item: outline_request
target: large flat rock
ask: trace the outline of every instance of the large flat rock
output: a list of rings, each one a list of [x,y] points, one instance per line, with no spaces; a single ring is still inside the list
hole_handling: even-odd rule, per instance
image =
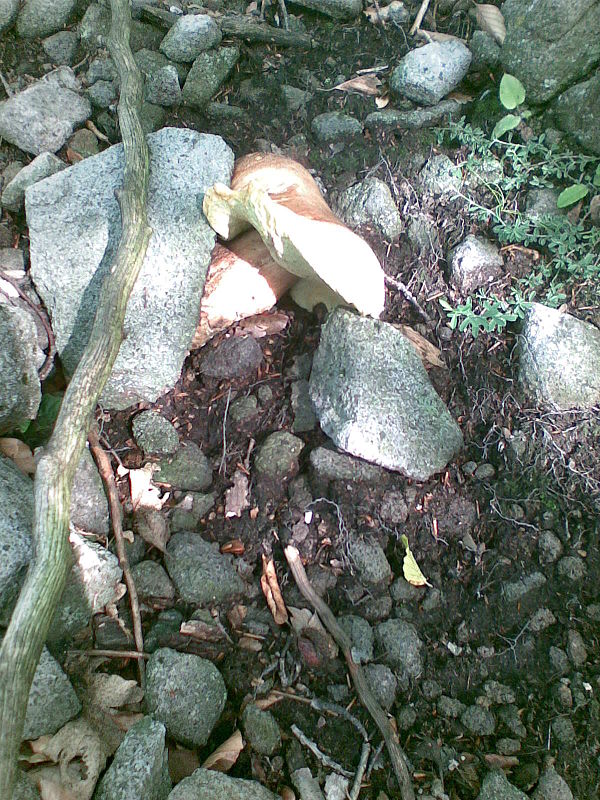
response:
[[[150,152],[150,172],[148,218],[153,233],[143,266],[128,305],[124,326],[125,338],[101,401],[105,407],[121,409],[143,400],[152,402],[176,383],[198,321],[200,301],[215,236],[202,214],[203,193],[216,182],[230,183],[234,154],[220,137],[183,129],[166,128],[148,136]],[[121,216],[115,192],[123,185],[123,146],[116,145],[26,189],[26,208],[30,239],[31,273],[37,289],[51,315],[58,351],[67,372],[72,375],[88,340],[102,283],[114,258],[121,231]]]
[[[315,354],[310,382],[310,392],[322,429],[343,450],[368,461],[423,481],[442,469],[462,444],[462,433],[431,384],[424,367],[412,344],[392,325],[338,308],[332,313],[322,329],[320,344]]]

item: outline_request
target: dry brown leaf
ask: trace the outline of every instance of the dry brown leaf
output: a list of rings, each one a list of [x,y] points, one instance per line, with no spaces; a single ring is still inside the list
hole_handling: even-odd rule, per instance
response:
[[[393,0],[389,5],[384,7],[368,6],[364,11],[365,15],[372,24],[381,24],[385,26],[393,15],[394,9],[402,6],[402,3],[397,0]]]
[[[475,12],[477,23],[482,30],[490,34],[496,40],[499,45],[502,45],[506,36],[506,29],[503,14],[497,6],[490,4],[477,4]]]
[[[181,623],[180,628],[180,633],[197,641],[218,642],[225,640],[225,635],[222,629],[218,625],[207,623],[199,619],[193,619]]]
[[[262,338],[266,336],[271,336],[282,332],[287,326],[289,322],[289,316],[283,312],[278,312],[256,314],[248,317],[240,321],[235,332],[240,335],[250,335],[256,338]]]
[[[160,495],[160,489],[152,483],[152,479],[155,469],[155,465],[147,464],[140,469],[132,470],[129,471],[130,488],[132,505],[134,510],[141,507],[160,510],[170,496],[167,492],[162,498]]]
[[[375,103],[377,108],[380,109],[387,107],[390,101],[389,95],[385,94],[387,95],[380,96],[375,98]]]
[[[123,713],[111,715],[111,718],[119,729],[125,733],[142,719],[144,718],[144,714],[135,712],[125,712]]]
[[[277,692],[271,692],[263,698],[258,698],[253,702],[259,709],[263,710],[267,710],[274,705],[280,702],[284,699],[282,694]]]
[[[285,624],[288,620],[288,615],[279,586],[276,574],[274,563],[272,559],[268,559],[263,555],[262,559],[263,565],[263,573],[261,577],[261,587],[267,603],[276,624],[281,625]]]
[[[344,91],[354,91],[371,96],[376,96],[380,94],[379,88],[383,82],[375,75],[371,74],[357,76],[333,87],[333,89]]]
[[[41,800],[78,800],[77,796],[60,784],[60,771],[58,767],[52,768],[53,775],[50,771],[48,777],[41,778],[38,782],[39,791]]]
[[[252,652],[260,652],[262,649],[262,643],[256,639],[248,636],[242,636],[238,642],[238,648],[246,650]]]
[[[519,764],[519,759],[515,756],[507,756],[496,754],[485,754],[485,760],[488,766],[492,769],[506,769],[514,767]]]
[[[228,772],[236,762],[244,746],[241,731],[237,730],[214,751],[208,757],[202,765],[203,768],[221,772]]]
[[[460,37],[436,31],[431,31],[423,29],[419,29],[416,34],[430,42],[436,42],[459,41],[464,43],[465,40]]]
[[[240,630],[247,613],[247,607],[241,604],[235,604],[227,614],[227,616],[229,623],[234,630]]]
[[[225,501],[225,518],[237,517],[241,517],[242,512],[249,508],[250,504],[248,497],[249,480],[246,474],[240,470],[236,470],[233,476],[233,486],[226,490]]]
[[[0,438],[0,452],[13,461],[18,469],[25,474],[32,475],[35,473],[35,463],[31,449],[22,441],[16,438],[8,437]]]
[[[67,159],[70,164],[74,164],[84,159],[83,155],[72,149],[67,147],[66,154]]]
[[[232,554],[236,556],[242,556],[245,551],[245,547],[243,542],[239,539],[233,539],[226,543],[219,549],[222,554]]]
[[[138,507],[133,519],[133,527],[135,532],[146,542],[150,545],[157,548],[160,552],[164,553],[170,537],[169,527],[166,519],[159,511],[153,508],[143,507]]]
[[[144,693],[135,680],[127,680],[116,674],[97,672],[88,677],[87,684],[89,700],[97,707],[106,710],[120,708],[125,705],[141,702]]]

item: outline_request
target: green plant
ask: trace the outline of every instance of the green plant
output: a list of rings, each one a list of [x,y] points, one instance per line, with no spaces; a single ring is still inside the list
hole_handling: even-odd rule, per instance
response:
[[[526,91],[522,83],[515,77],[507,73],[502,77],[499,89],[499,99],[503,106],[508,110],[513,110],[525,102]],[[508,114],[501,118],[496,124],[491,135],[493,139],[500,139],[505,133],[516,128],[522,121],[530,116],[530,111],[523,110],[520,114]]]
[[[450,139],[464,147],[467,153],[461,165],[465,176],[464,188],[457,196],[463,199],[467,213],[480,224],[490,227],[501,244],[518,244],[537,250],[542,256],[532,272],[517,281],[506,298],[488,297],[481,292],[455,308],[445,299],[442,304],[449,318],[451,327],[471,331],[475,336],[482,331],[500,331],[509,323],[522,316],[527,303],[536,298],[552,306],[558,306],[575,287],[585,284],[594,302],[600,302],[600,228],[589,225],[584,217],[574,221],[556,211],[536,217],[523,212],[523,191],[530,188],[548,188],[567,184],[567,188],[559,195],[557,206],[565,208],[594,193],[600,184],[600,159],[549,146],[544,136],[533,137],[522,143],[491,138],[481,130],[470,125],[463,118],[438,133],[438,142]]]

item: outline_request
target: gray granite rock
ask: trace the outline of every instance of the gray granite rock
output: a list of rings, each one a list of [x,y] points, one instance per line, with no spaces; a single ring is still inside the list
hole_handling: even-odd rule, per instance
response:
[[[356,228],[362,226],[367,226],[374,229],[388,240],[392,241],[398,237],[403,229],[402,221],[388,185],[377,177],[370,177],[350,187],[339,196],[334,204],[333,210],[349,227]]]
[[[556,771],[553,765],[550,763],[544,769],[540,778],[537,786],[532,796],[532,800],[573,800],[573,795],[567,783]]]
[[[496,721],[494,715],[488,710],[478,705],[471,705],[465,709],[461,716],[461,722],[471,734],[478,736],[490,736],[495,732],[496,726]]]
[[[145,717],[128,730],[109,767],[97,786],[93,800],[166,800],[172,787],[168,767],[168,752],[165,746],[165,726],[149,717]]]
[[[393,577],[392,570],[383,550],[376,540],[372,538],[351,534],[348,539],[347,550],[351,560],[357,571],[361,581],[370,584],[389,584]]]
[[[18,768],[16,782],[13,792],[12,800],[40,800],[40,795],[36,786],[28,775]],[[1,16],[1,0],[0,1],[0,18]]]
[[[216,771],[199,768],[190,776],[185,778],[174,788],[169,796],[168,800],[199,800],[203,798],[214,800],[278,800],[278,796],[269,791],[258,782],[234,778]]]
[[[173,510],[171,518],[171,526],[173,530],[181,531],[184,530],[195,530],[201,519],[214,507],[216,500],[216,496],[214,492],[204,494],[202,493],[191,493],[187,494],[182,503]]]
[[[447,120],[460,118],[462,106],[458,101],[450,99],[439,102],[432,106],[407,110],[388,109],[372,112],[365,117],[365,127],[369,130],[391,131],[396,130],[408,130],[426,128],[438,125]]]
[[[291,397],[290,399],[292,411],[294,416],[292,424],[292,429],[293,433],[299,433],[311,431],[316,427],[317,421],[309,394],[308,381],[304,380],[293,381],[291,388]]]
[[[590,408],[600,403],[600,331],[594,326],[570,315],[534,302],[526,315],[520,345],[519,379],[525,391],[542,404],[562,410],[573,408]]]
[[[217,180],[228,184],[233,165],[233,154],[221,138],[184,129],[166,128],[148,137],[150,151],[149,224],[153,231],[142,270],[130,299],[124,325],[126,336],[101,401],[105,407],[124,408],[142,399],[151,402],[176,382],[198,321],[198,308],[215,236],[201,214],[202,193]],[[58,349],[67,372],[71,375],[87,342],[97,304],[101,284],[110,267],[120,237],[121,219],[115,191],[122,183],[123,149],[119,144],[27,189],[26,206],[30,237],[31,271],[34,283],[51,315]]]
[[[501,54],[501,50],[500,46],[490,34],[482,30],[475,30],[469,42],[469,47],[472,54],[471,69],[478,70],[497,67],[500,62]]]
[[[393,672],[388,666],[381,664],[367,664],[364,669],[366,679],[381,706],[388,712],[395,702],[398,682]]]
[[[90,86],[87,91],[87,95],[93,106],[97,108],[104,109],[108,108],[115,104],[118,97],[118,93],[115,85],[112,81],[98,80]]]
[[[179,448],[179,436],[175,428],[170,421],[156,411],[146,410],[135,416],[132,423],[132,432],[137,445],[148,455],[174,455]]]
[[[169,735],[189,747],[201,747],[206,743],[225,706],[227,691],[222,677],[217,668],[209,661],[194,655],[182,653],[168,648],[161,648],[153,653],[147,664],[147,682],[145,698],[146,707],[151,716],[165,725]]]
[[[44,646],[33,680],[30,691],[22,739],[35,739],[43,735],[51,735],[55,733],[67,722],[78,714],[81,709],[81,705],[69,680],[59,664]]]
[[[351,639],[353,660],[357,663],[367,663],[373,659],[373,648],[374,636],[372,628],[366,620],[359,616],[350,614],[339,617],[338,621],[341,627]]]
[[[445,467],[449,460],[462,445],[462,434],[429,381],[421,360],[410,342],[392,325],[360,316],[338,307],[329,317],[322,329],[320,343],[314,358],[310,384],[311,397],[322,428],[338,447],[364,459],[424,481]]]
[[[273,755],[281,746],[281,734],[277,723],[273,715],[268,711],[264,711],[260,709],[253,703],[249,703],[244,710],[242,717],[242,723],[245,736],[252,749],[260,754],[268,756]]]
[[[61,30],[67,24],[74,12],[77,5],[77,0],[25,0],[17,18],[17,33],[24,38],[35,38],[47,36]]]
[[[41,401],[41,389],[37,371],[38,361],[38,349],[36,327],[32,316],[23,309],[0,303],[0,382],[0,434],[11,431],[35,417]]]
[[[504,70],[520,79],[526,90],[526,102],[537,104],[546,102],[579,79],[584,78],[600,60],[600,4],[592,0],[528,0],[525,7],[521,0],[506,0],[502,8],[506,26],[507,34],[501,50],[501,59]],[[577,111],[578,119],[584,109],[580,107]]]
[[[220,378],[247,377],[256,371],[262,362],[263,356],[261,348],[257,341],[251,336],[244,336],[238,337],[234,336],[220,341],[215,347],[204,348],[201,360],[200,371],[203,375],[214,378]]]
[[[485,239],[470,234],[450,252],[450,271],[452,282],[463,294],[468,294],[479,288],[484,287],[500,277],[503,272],[503,259],[497,246]]]
[[[387,480],[387,474],[382,468],[373,465],[352,456],[322,447],[316,447],[310,454],[310,463],[316,482],[321,483],[336,480],[377,485],[383,483]]]
[[[537,221],[545,215],[560,216],[564,215],[564,209],[559,209],[557,206],[559,191],[553,188],[548,187],[530,188],[526,196],[525,216],[532,221]]]
[[[183,89],[182,96],[183,102],[192,107],[202,108],[209,103],[238,61],[240,53],[238,47],[223,47],[213,51],[202,53],[196,58],[187,77]]]
[[[314,10],[331,17],[335,19],[346,20],[354,19],[360,14],[362,7],[360,0],[298,0],[297,5]]]
[[[453,197],[456,193],[460,191],[462,184],[462,176],[460,168],[455,165],[448,156],[442,154],[438,154],[430,157],[419,174],[419,183],[424,191],[436,197]]]
[[[418,678],[423,669],[423,658],[422,654],[423,644],[414,625],[399,619],[392,619],[379,624],[375,630],[376,641],[384,659],[391,667],[401,671],[401,680],[408,678]]]
[[[139,597],[143,600],[150,600],[154,598],[158,598],[164,600],[173,600],[175,596],[175,589],[166,572],[160,564],[154,561],[147,560],[140,562],[132,567],[131,572]]]
[[[42,43],[44,51],[53,64],[71,66],[74,64],[79,47],[79,39],[77,35],[74,31],[66,30],[61,30],[45,39]]]
[[[503,595],[505,600],[509,603],[516,603],[522,600],[527,594],[537,591],[546,584],[546,578],[541,572],[535,572],[529,575],[525,575],[513,582],[506,583],[503,588]]]
[[[69,641],[90,624],[91,617],[102,610],[108,605],[115,604],[123,595],[122,573],[117,556],[98,543],[91,541],[71,530],[70,539],[75,562],[70,573],[57,610],[50,627],[47,642],[59,646]]]
[[[443,695],[437,700],[437,710],[440,715],[448,719],[456,719],[465,711],[466,706],[458,699]]]
[[[210,486],[212,479],[212,469],[208,460],[198,445],[193,442],[181,443],[175,455],[162,459],[158,464],[159,469],[155,473],[154,478],[155,482],[168,484],[173,487],[185,491],[202,491]]]
[[[0,33],[4,32],[12,27],[16,21],[20,6],[20,0],[0,0]]]
[[[394,70],[390,78],[390,88],[393,93],[425,105],[435,105],[459,84],[468,71],[472,56],[467,46],[460,41],[452,40],[443,42],[432,42],[409,52]]]
[[[71,69],[63,66],[47,75],[19,93],[0,103],[0,136],[23,151],[37,155],[45,151],[54,153],[60,149],[70,136],[77,125],[91,117],[91,107],[89,101],[79,95],[79,83]]]
[[[20,472],[11,460],[0,454],[0,549],[3,555],[0,561],[0,613],[5,614],[15,600],[21,585],[32,553],[31,540],[31,528],[33,521],[33,483],[27,476]]]
[[[221,42],[222,36],[220,28],[212,18],[205,14],[186,14],[178,18],[168,32],[161,43],[160,50],[170,60],[178,62],[193,62],[200,53],[215,47]]]
[[[74,476],[71,495],[70,520],[73,525],[84,531],[106,537],[109,532],[109,514],[108,503],[101,477],[89,450],[85,449]]]
[[[509,782],[504,773],[499,770],[486,773],[477,800],[528,800],[526,795]]]
[[[555,122],[560,129],[570,134],[581,147],[600,156],[600,131],[597,123],[600,113],[600,73],[596,72],[587,80],[570,87],[555,100],[552,106],[552,111]]]
[[[362,135],[363,127],[361,122],[356,118],[342,112],[337,111],[321,113],[312,119],[311,130],[317,141],[321,144],[325,144],[350,141]]]
[[[167,570],[177,589],[180,596],[185,602],[200,605],[224,601],[234,598],[243,592],[244,586],[232,563],[232,556],[220,554],[218,547],[207,542],[198,534],[187,531],[174,533],[169,542],[165,555],[165,563]]]
[[[181,92],[177,70],[174,65],[168,64],[158,70],[154,71],[145,78],[144,89],[144,95],[147,102],[166,107],[174,106],[179,104],[181,100]]]
[[[285,492],[288,483],[299,471],[298,458],[304,446],[304,442],[286,431],[276,431],[268,436],[259,448],[254,463],[254,471],[256,475],[257,489],[263,498],[278,498]]]
[[[118,75],[116,67],[111,57],[107,56],[98,56],[92,60],[86,74],[86,80],[88,85],[92,85],[98,81],[112,81],[116,79]],[[138,55],[137,53],[134,60],[138,63]],[[140,66],[140,70],[143,71]]]

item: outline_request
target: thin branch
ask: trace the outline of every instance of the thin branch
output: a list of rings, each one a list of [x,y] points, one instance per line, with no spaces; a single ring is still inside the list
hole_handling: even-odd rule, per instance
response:
[[[118,113],[124,148],[124,184],[121,196],[122,234],[110,272],[104,283],[89,341],[65,394],[52,436],[38,464],[34,485],[33,555],[24,584],[0,649],[0,798],[12,798],[17,772],[17,762],[30,688],[44,643],[70,569],[71,555],[68,537],[72,479],[80,460],[98,399],[109,377],[120,347],[127,302],[140,271],[151,234],[146,215],[149,167],[149,153],[139,117],[142,99],[142,80],[129,46],[131,19],[128,0],[111,0],[112,17],[108,45],[119,74],[121,87]]]
[[[90,447],[106,489],[109,502],[110,515],[117,553],[129,595],[132,617],[135,644],[138,655],[138,669],[141,687],[145,690],[145,666],[143,658],[144,644],[140,609],[137,591],[130,567],[125,547],[122,523],[122,511],[116,483],[108,455],[100,445],[97,425],[93,424],[88,435]]]
[[[430,4],[430,0],[422,0],[421,6],[409,31],[409,35],[414,35],[419,28],[424,17]]]
[[[415,800],[415,795],[407,764],[407,759],[400,745],[396,731],[392,727],[387,716],[376,699],[368,683],[362,667],[353,660],[351,652],[352,643],[349,637],[339,624],[328,606],[317,594],[308,579],[300,558],[298,550],[292,546],[287,546],[284,552],[293,576],[303,597],[311,604],[318,614],[323,624],[343,652],[353,682],[359,698],[371,715],[385,740],[392,765],[398,781],[402,800]]]

